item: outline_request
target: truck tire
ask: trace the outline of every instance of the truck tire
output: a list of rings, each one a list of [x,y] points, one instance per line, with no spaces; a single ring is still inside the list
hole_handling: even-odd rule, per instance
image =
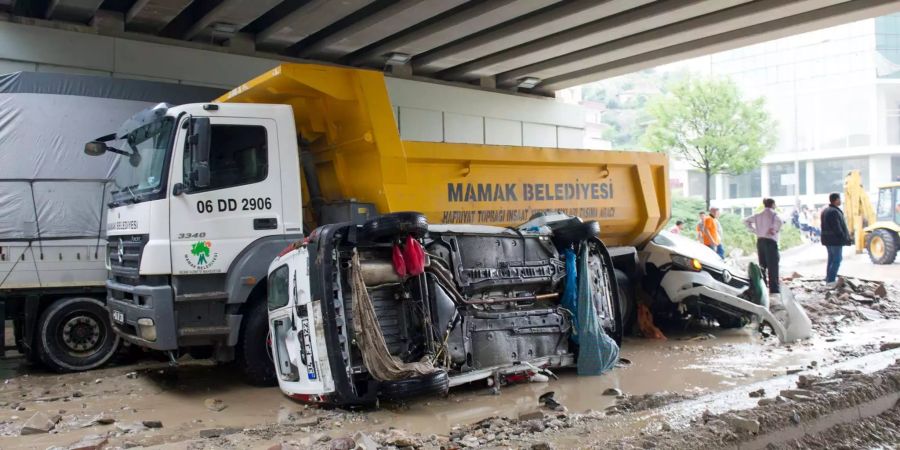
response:
[[[362,227],[362,234],[365,239],[374,242],[385,242],[401,236],[412,235],[417,238],[424,237],[428,230],[428,223],[426,218],[423,214],[416,212],[398,212],[375,217],[365,222]]]
[[[632,327],[636,320],[637,314],[637,306],[633,287],[627,275],[619,270],[615,270],[620,310],[622,317],[622,326],[623,334],[628,335],[631,331]]]
[[[108,312],[103,303],[97,299],[86,297],[74,297],[57,300],[44,310],[40,317],[38,326],[37,347],[41,362],[50,369],[59,372],[85,371],[99,367],[109,361],[118,351],[121,339],[114,332],[111,326]]]
[[[379,390],[381,397],[387,400],[402,400],[420,396],[433,395],[446,395],[449,389],[449,377],[446,371],[437,371],[435,373],[415,378],[393,381],[381,382]]]
[[[881,229],[876,229],[871,234],[867,240],[867,248],[871,261],[875,264],[883,265],[892,264],[896,259],[899,242],[897,234],[889,230]]]
[[[249,309],[242,320],[240,336],[236,349],[235,362],[240,369],[247,383],[256,386],[275,386],[277,382],[274,364],[271,358],[271,354],[267,344],[269,330],[267,309],[265,301],[256,301]]]

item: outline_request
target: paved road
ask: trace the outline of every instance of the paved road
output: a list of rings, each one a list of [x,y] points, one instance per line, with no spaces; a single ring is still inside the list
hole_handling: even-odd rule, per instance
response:
[[[843,260],[839,273],[841,275],[879,281],[890,282],[900,281],[900,258],[893,265],[877,265],[872,263],[867,253],[855,254],[853,247],[844,247]],[[783,252],[781,262],[781,272],[784,276],[797,272],[805,276],[820,276],[824,279],[827,254],[824,246],[817,244],[806,244],[806,245]]]

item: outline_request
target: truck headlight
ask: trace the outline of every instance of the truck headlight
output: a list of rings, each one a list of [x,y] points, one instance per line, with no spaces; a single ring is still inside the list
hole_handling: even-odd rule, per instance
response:
[[[697,271],[702,271],[702,265],[698,259],[694,258],[690,258],[680,255],[672,255],[671,258],[673,265],[686,270]]]
[[[137,321],[138,334],[141,338],[148,341],[156,341],[157,337],[157,331],[153,320],[149,318],[142,318]]]

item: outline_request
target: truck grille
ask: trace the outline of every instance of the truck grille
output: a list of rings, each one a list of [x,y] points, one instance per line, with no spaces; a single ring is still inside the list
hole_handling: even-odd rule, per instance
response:
[[[109,258],[110,267],[112,276],[119,282],[125,282],[130,284],[139,278],[139,271],[142,252],[144,247],[148,241],[149,235],[132,235],[112,236],[108,237],[108,245],[107,254]]]

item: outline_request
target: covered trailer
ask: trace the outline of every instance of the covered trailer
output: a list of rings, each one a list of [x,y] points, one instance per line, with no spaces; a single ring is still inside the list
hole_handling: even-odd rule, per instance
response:
[[[84,141],[119,125],[123,115],[129,115],[160,102],[191,102],[218,94],[216,89],[154,82],[49,73],[19,72],[0,76],[0,328],[0,347],[5,357],[8,350],[17,350],[33,362],[40,362],[54,370],[84,370],[100,366],[110,359],[118,347],[119,339],[111,330],[105,304],[105,282],[107,274],[106,209],[110,190],[114,188],[118,158],[89,158],[81,152]],[[15,343],[6,342],[6,320],[12,320]]]

